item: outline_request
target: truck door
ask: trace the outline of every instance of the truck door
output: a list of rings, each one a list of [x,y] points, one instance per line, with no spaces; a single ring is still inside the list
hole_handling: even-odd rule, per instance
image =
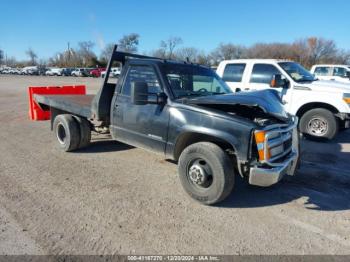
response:
[[[251,91],[252,90],[260,90],[267,89],[271,88],[270,85],[273,75],[280,74],[284,77],[286,78],[284,75],[275,65],[271,64],[270,64],[257,63],[253,65],[248,85],[249,85]],[[272,88],[275,90],[279,92],[282,101],[287,111],[290,105],[292,97],[292,93],[290,89],[284,88]]]
[[[226,64],[222,75],[222,79],[226,82],[233,92],[239,91],[243,91],[244,89],[244,85],[242,81],[244,72],[246,67],[246,63],[234,63],[230,64]]]
[[[331,80],[335,80],[336,81],[349,83],[349,79],[347,75],[347,71],[348,72],[344,67],[334,67],[333,70],[333,72]]]
[[[270,85],[273,75],[278,74],[282,74],[278,68],[271,64],[261,64],[257,63],[252,66],[250,78],[249,77],[248,84],[251,90],[259,90],[266,89],[270,88]]]
[[[167,105],[150,104],[144,105],[134,105],[131,101],[131,88],[132,82],[143,81],[147,83],[149,92],[154,93],[158,93],[163,92],[163,88],[160,83],[159,77],[154,66],[150,65],[130,65],[128,69],[122,85],[121,90],[117,90],[118,93],[113,102],[112,124],[111,129],[113,137],[118,140],[134,146],[148,149],[164,153],[167,138],[169,114],[168,107]]]
[[[331,80],[332,78],[332,71],[333,71],[331,67],[321,66],[317,66],[314,71],[314,74],[318,79],[323,80]]]

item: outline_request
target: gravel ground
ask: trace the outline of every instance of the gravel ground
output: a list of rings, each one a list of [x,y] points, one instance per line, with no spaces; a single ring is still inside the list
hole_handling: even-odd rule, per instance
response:
[[[317,143],[302,141],[303,163],[296,177],[287,178],[271,188],[260,188],[251,186],[237,177],[234,191],[228,199],[218,206],[212,207],[200,205],[187,197],[180,185],[175,164],[163,160],[161,156],[113,141],[108,137],[93,137],[92,147],[73,153],[63,153],[58,147],[47,122],[33,122],[28,120],[27,86],[74,84],[87,84],[89,93],[96,93],[102,79],[55,77],[0,76],[0,254],[238,254],[350,254],[350,157],[350,132],[344,132],[332,143]]]

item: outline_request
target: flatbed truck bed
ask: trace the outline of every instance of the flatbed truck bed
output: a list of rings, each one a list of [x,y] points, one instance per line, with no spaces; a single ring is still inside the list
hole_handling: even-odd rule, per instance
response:
[[[92,101],[95,95],[41,95],[35,94],[34,98],[37,103],[42,106],[48,106],[62,111],[69,112],[73,114],[87,118],[91,118],[91,107]]]

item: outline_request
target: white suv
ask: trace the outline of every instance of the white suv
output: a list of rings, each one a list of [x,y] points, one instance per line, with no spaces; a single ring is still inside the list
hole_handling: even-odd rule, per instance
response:
[[[83,68],[77,68],[71,72],[71,76],[76,76],[74,77],[83,76],[83,73],[85,69]]]
[[[313,75],[299,64],[294,62],[281,60],[253,59],[246,59],[242,60],[235,60],[223,61],[218,65],[217,74],[222,77],[233,91],[258,90],[262,89],[273,88],[278,91],[287,112],[300,118],[299,127],[300,131],[310,138],[314,138],[333,139],[337,134],[339,129],[350,128],[350,85],[334,81],[325,81],[316,79]]]
[[[313,65],[311,69],[311,73],[313,73],[318,79],[325,80],[332,80],[341,82],[348,83],[350,84],[350,66],[348,65]]]
[[[60,68],[49,68],[45,73],[45,75],[50,76],[61,76],[62,74],[62,69]]]
[[[112,67],[110,73],[110,77],[119,77],[121,72],[120,68],[118,67]],[[101,73],[101,77],[104,78],[106,74],[106,71],[102,71]]]

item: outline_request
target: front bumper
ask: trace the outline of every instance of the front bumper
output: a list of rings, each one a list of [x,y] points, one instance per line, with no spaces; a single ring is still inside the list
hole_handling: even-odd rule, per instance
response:
[[[260,167],[251,167],[249,175],[249,184],[258,186],[267,187],[277,183],[286,175],[293,176],[298,168],[299,160],[299,134],[297,130],[296,125],[293,129],[292,151],[285,158],[283,162],[279,163],[271,163],[267,162],[264,166]]]
[[[278,182],[286,175],[294,176],[292,175],[294,175],[297,168],[297,166],[299,155],[297,152],[292,152],[289,157],[287,161],[286,160],[282,166],[268,168],[254,167],[250,169],[249,180],[249,184],[254,185],[266,187],[270,186],[277,183]]]

